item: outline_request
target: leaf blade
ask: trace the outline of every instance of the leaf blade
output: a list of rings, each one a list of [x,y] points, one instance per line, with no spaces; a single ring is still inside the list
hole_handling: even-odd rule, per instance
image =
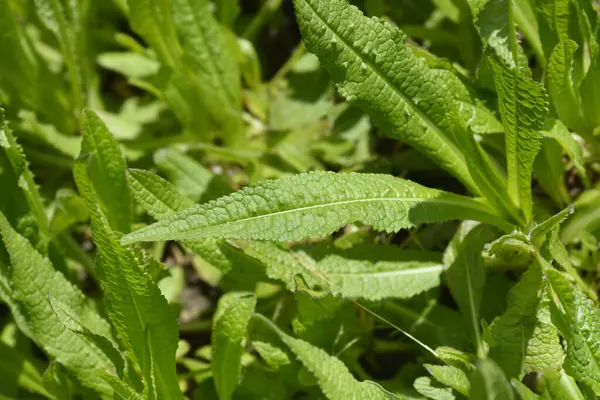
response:
[[[277,181],[267,181],[220,199],[185,210],[159,222],[123,237],[123,243],[168,239],[177,240],[197,239],[202,236],[210,236],[233,239],[246,239],[284,241],[298,240],[311,236],[325,236],[347,223],[360,222],[372,225],[376,230],[394,231],[421,223],[458,218],[479,219],[508,228],[508,224],[498,217],[486,206],[473,199],[422,187],[411,182],[384,175],[368,174],[340,174],[315,172],[295,176]]]

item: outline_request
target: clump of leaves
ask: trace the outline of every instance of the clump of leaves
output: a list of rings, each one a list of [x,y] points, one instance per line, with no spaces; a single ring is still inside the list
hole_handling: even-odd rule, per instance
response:
[[[596,294],[599,232],[597,191],[600,66],[598,11],[594,2],[582,0],[505,0],[433,1],[423,10],[366,0],[361,10],[344,0],[293,0],[294,11],[303,41],[269,82],[263,81],[256,33],[285,14],[280,2],[266,1],[255,17],[247,20],[236,1],[115,1],[116,6],[37,0],[28,6],[0,0],[0,21],[5,22],[7,63],[0,67],[0,95],[11,119],[0,115],[0,183],[12,195],[0,197],[0,299],[8,311],[1,315],[0,397],[167,399],[188,398],[471,399],[594,399],[600,396],[600,316]],[[90,21],[93,10],[123,15],[144,44],[119,32],[114,38],[126,51],[98,51]],[[147,92],[140,97],[127,96],[117,113],[104,105],[93,54],[102,67],[122,74],[127,85]],[[374,131],[409,148],[378,154],[370,132]],[[447,190],[427,186],[425,176],[442,176]],[[31,16],[30,31],[17,23],[14,15]],[[42,167],[49,164],[56,168],[54,180]],[[60,101],[44,106],[53,92]],[[181,133],[162,136],[165,127]],[[396,167],[412,179],[397,177]]]

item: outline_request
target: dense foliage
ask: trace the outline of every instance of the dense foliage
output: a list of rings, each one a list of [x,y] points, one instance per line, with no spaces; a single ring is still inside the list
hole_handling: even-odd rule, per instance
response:
[[[243,0],[0,0],[0,399],[415,399],[597,399],[600,395],[600,316],[597,290],[600,267],[600,6],[593,0],[361,0]]]

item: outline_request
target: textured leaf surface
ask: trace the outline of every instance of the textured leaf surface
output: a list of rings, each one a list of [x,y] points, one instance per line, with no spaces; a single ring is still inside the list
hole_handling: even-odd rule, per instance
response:
[[[542,86],[517,70],[508,68],[499,58],[489,57],[494,71],[494,79],[498,93],[500,114],[505,128],[505,139],[507,159],[508,183],[508,193],[511,200],[521,208],[527,222],[532,219],[531,200],[531,177],[534,159],[541,146],[542,136],[540,130],[542,129],[547,109],[545,92]]]
[[[75,162],[74,176],[81,195],[85,199],[92,218],[93,240],[97,248],[97,275],[105,293],[105,303],[109,317],[116,328],[126,348],[131,351],[143,372],[147,391],[152,395],[155,386],[157,398],[181,398],[175,370],[175,356],[178,340],[178,333],[176,320],[172,310],[149,274],[141,249],[123,247],[110,227],[98,204],[96,194],[87,174],[88,159],[82,158]]]
[[[355,6],[349,6],[345,0],[320,1],[316,0],[295,0],[296,16],[307,48],[317,55],[338,85],[338,89],[342,95],[365,110],[393,137],[403,140],[429,157],[457,177],[472,190],[478,192],[471,179],[465,159],[454,138],[457,130],[458,112],[457,107],[447,86],[448,82],[443,71],[429,69],[424,59],[419,58],[404,44],[406,37],[402,32],[385,22],[375,19],[368,19]]]
[[[416,252],[407,252],[403,255],[401,251],[395,252],[398,258],[394,260],[377,260],[377,253],[385,252],[384,248],[379,249],[375,246],[369,248],[375,255],[371,260],[355,256],[352,251],[339,251],[325,256],[319,260],[316,266],[318,273],[324,276],[332,293],[347,298],[361,298],[374,301],[386,298],[409,298],[439,285],[441,273],[446,269],[443,264],[438,261],[423,261],[418,259]],[[412,261],[411,256],[416,256]]]
[[[477,219],[506,226],[500,218],[494,216],[488,207],[476,200],[423,187],[411,182],[385,175],[367,174],[341,174],[314,172],[276,181],[266,181],[223,198],[190,208],[124,237],[123,243],[158,240],[186,240],[209,236],[234,239],[247,239],[285,241],[298,240],[310,237],[324,236],[349,223],[360,222],[371,225],[377,230],[392,232],[418,224],[453,219]]]
[[[105,374],[101,376],[112,388],[117,395],[124,400],[140,400],[144,399],[141,395],[134,390],[130,385],[116,377],[112,375]]]
[[[238,65],[229,47],[223,30],[213,16],[208,0],[174,0],[172,5],[173,15],[173,22],[182,40],[184,54],[192,69],[205,86],[206,93],[213,103],[212,107],[224,106],[234,109],[239,109],[241,102],[240,74]]]
[[[374,399],[390,400],[396,397],[386,392],[377,385],[371,382],[360,382],[355,379],[344,363],[337,358],[328,354],[323,350],[304,341],[290,336],[282,331],[265,318],[261,316],[261,320],[269,325],[296,356],[299,361],[305,366],[316,379],[321,389],[327,398],[333,400],[339,400],[344,399],[351,400]]]
[[[82,146],[82,153],[90,153],[95,156],[91,158],[90,173],[93,184],[103,211],[106,215],[111,228],[122,233],[127,233],[131,230],[132,216],[132,203],[125,176],[126,165],[117,143],[100,118],[91,111],[87,109],[84,113],[84,130]]]
[[[231,396],[237,385],[241,374],[241,360],[244,349],[244,342],[249,321],[256,304],[256,299],[251,293],[231,292],[221,297],[214,317],[211,342],[212,354],[212,368],[215,385],[220,399],[224,400],[231,399]]]
[[[450,387],[463,395],[468,396],[470,389],[470,384],[469,379],[465,373],[460,369],[456,367],[447,365],[437,365],[425,364],[424,366],[436,380],[445,385]]]
[[[535,326],[531,337],[527,344],[524,363],[524,374],[552,369],[556,370],[561,367],[564,359],[564,353],[557,330],[552,323],[550,315],[550,300],[545,293],[537,311]]]
[[[570,128],[580,133],[586,131],[581,105],[577,89],[574,85],[573,68],[574,57],[578,46],[576,42],[571,40],[565,40],[558,43],[551,54],[547,71],[547,84],[550,96],[557,113],[561,120]]]
[[[194,202],[178,193],[173,185],[156,175],[144,170],[129,169],[127,175],[129,185],[137,203],[141,205],[148,214],[158,220],[162,220],[178,212],[193,206]],[[226,274],[235,266],[251,266],[257,264],[256,260],[246,255],[227,242],[210,237],[197,240],[183,241],[184,245]]]
[[[515,2],[512,0],[468,0],[476,25],[485,47],[511,69],[517,69],[526,68],[527,64],[527,59],[522,49],[518,44],[516,36],[515,13]]]
[[[495,320],[490,327],[490,333],[494,342],[490,346],[489,356],[496,361],[509,378],[522,376],[527,344],[533,333],[536,320],[536,315],[539,301],[538,293],[542,280],[542,276],[538,267],[532,266],[524,273],[520,280],[509,292],[507,311]]]
[[[226,34],[213,15],[208,0],[174,0],[171,7],[174,26],[181,40],[183,53],[182,60],[186,65],[185,71],[189,71],[195,76],[191,79],[187,78],[189,86],[194,84],[198,89],[204,108],[210,110],[210,114],[224,127],[229,130],[235,131],[241,128],[241,93],[240,72],[234,50],[226,38]]]
[[[564,309],[566,320],[559,326],[567,342],[567,353],[563,368],[568,374],[588,385],[595,391],[596,395],[600,395],[600,316],[593,302],[580,291],[574,288],[561,272],[551,269],[545,272],[555,295]]]
[[[34,340],[50,355],[63,365],[85,385],[101,393],[110,394],[112,390],[95,374],[99,371],[115,369],[113,364],[99,349],[84,338],[68,329],[59,321],[46,298],[49,293],[57,297],[77,311],[88,326],[90,326],[110,337],[110,328],[107,322],[100,317],[88,302],[84,295],[61,274],[54,269],[50,261],[39,254],[26,239],[13,230],[4,216],[0,212],[0,233],[11,260],[10,273],[11,288],[15,294],[15,302]]]
[[[436,400],[455,400],[456,396],[453,394],[451,389],[437,384],[428,377],[419,377],[414,381],[413,387],[422,395],[429,399]]]

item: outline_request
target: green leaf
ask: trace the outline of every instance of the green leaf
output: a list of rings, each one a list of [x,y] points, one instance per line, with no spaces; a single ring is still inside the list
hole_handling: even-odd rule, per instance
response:
[[[253,347],[268,366],[275,371],[286,365],[289,365],[291,362],[289,357],[287,353],[280,348],[270,343],[266,342],[257,341],[253,341],[252,344]]]
[[[143,253],[140,248],[125,248],[119,242],[116,234],[112,231],[104,214],[98,203],[98,198],[88,176],[88,167],[92,168],[95,164],[92,160],[81,158],[74,164],[74,177],[81,195],[85,199],[92,218],[93,240],[97,248],[97,275],[105,293],[105,304],[108,314],[122,341],[142,370],[148,396],[153,397],[175,399],[181,398],[175,368],[175,354],[177,349],[178,337],[177,323],[173,312],[150,275]],[[94,155],[88,156],[93,159]]]
[[[427,377],[420,377],[415,380],[413,385],[415,389],[421,394],[425,396],[429,399],[438,400],[455,400],[456,398],[451,389],[446,387],[440,386],[433,382],[431,378]]]
[[[305,366],[316,379],[319,386],[327,398],[332,400],[343,399],[353,400],[366,399],[379,400],[377,399],[388,400],[395,399],[396,397],[385,391],[379,386],[372,382],[360,382],[355,379],[344,363],[334,356],[331,356],[321,349],[313,346],[305,341],[291,337],[282,331],[268,319],[258,314],[257,317],[271,328],[296,356],[299,361]]]
[[[128,169],[126,172],[128,185],[136,201],[149,215],[158,220],[162,219],[193,206],[195,202],[180,194],[173,185],[156,175],[148,171],[136,169]]]
[[[551,54],[547,70],[547,85],[551,99],[558,115],[563,122],[570,128],[581,134],[587,134],[588,129],[585,124],[583,117],[581,101],[578,95],[578,91],[573,79],[573,60],[575,52],[578,47],[577,43],[571,40],[564,40],[558,43]]]
[[[572,214],[575,212],[574,207],[571,205],[563,210],[542,222],[532,227],[529,233],[529,237],[531,238],[531,242],[539,245],[544,237],[552,231],[554,230]]]
[[[564,399],[577,400],[583,400],[585,399],[573,378],[569,376],[562,370],[558,371],[555,369],[550,369],[545,371],[544,371],[542,380],[544,389],[542,395],[542,399],[553,400],[560,400]]]
[[[576,208],[577,212],[566,221],[562,227],[560,234],[561,239],[566,245],[577,239],[582,232],[594,232],[600,228],[600,209],[597,205],[600,200],[600,191],[593,189],[585,192],[575,201],[574,205]]]
[[[61,189],[56,192],[55,206],[49,228],[51,235],[56,236],[68,229],[74,224],[84,222],[88,220],[89,216],[85,202],[71,190],[65,189]]]
[[[544,371],[548,369],[559,369],[562,365],[564,358],[564,353],[557,330],[552,323],[550,313],[550,302],[552,301],[549,297],[547,291],[544,291],[540,304],[537,311],[535,326],[532,335],[527,344],[525,352],[524,367],[524,374],[535,372]]]
[[[71,84],[72,98],[72,102],[78,114],[83,108],[85,103],[84,72],[84,57],[85,57],[82,38],[83,32],[82,20],[87,13],[86,7],[84,2],[62,2],[59,0],[35,0],[35,9],[41,21],[45,26],[49,30],[56,36],[61,47],[63,57],[67,66],[68,76]]]
[[[556,204],[563,207],[570,202],[570,196],[567,189],[564,178],[565,172],[565,166],[563,162],[563,156],[560,144],[555,140],[544,137],[541,150],[536,157],[534,163],[534,174],[538,183]]]
[[[177,34],[171,16],[171,10],[168,3],[156,0],[127,0],[127,4],[129,9],[129,22],[133,30],[143,38],[156,52],[162,62],[170,67],[175,67],[182,49],[177,38]]]
[[[371,254],[357,254],[356,249],[342,250],[337,250],[318,259],[316,266],[317,273],[324,277],[332,294],[340,295],[344,298],[360,298],[373,301],[389,298],[409,298],[440,285],[440,276],[446,267],[438,260],[426,260],[432,256],[427,253],[421,253],[410,251],[395,250],[392,246],[382,246],[367,246]],[[393,258],[384,256],[394,254]]]
[[[494,73],[494,77],[498,94],[500,112],[505,129],[505,137],[507,160],[508,182],[508,194],[511,200],[522,209],[526,222],[530,222],[532,217],[531,180],[534,159],[541,146],[542,136],[540,132],[543,126],[547,108],[545,92],[543,86],[521,73],[516,69],[509,69],[498,57],[489,57]]]
[[[545,67],[546,61],[540,35],[536,12],[533,6],[534,2],[528,0],[522,1],[517,0],[513,2],[514,12],[514,18],[517,25],[525,38],[533,49],[541,65]]]
[[[212,14],[208,0],[174,0],[171,9],[174,26],[181,40],[183,53],[183,61],[194,75],[201,93],[204,107],[210,110],[212,115],[231,130],[241,129],[241,84],[239,67],[223,30]]]
[[[424,364],[424,366],[434,378],[444,385],[448,386],[465,396],[468,396],[470,389],[470,384],[469,379],[465,373],[459,368],[452,366],[444,366],[428,364]]]
[[[345,0],[331,0],[326,2],[315,0],[295,0],[296,15],[307,49],[317,55],[338,86],[338,90],[349,102],[354,103],[369,113],[388,135],[406,142],[426,155],[459,179],[474,193],[479,192],[471,178],[465,157],[460,150],[456,136],[466,134],[461,127],[457,106],[448,87],[449,82],[446,71],[430,69],[424,59],[417,57],[405,44],[406,36],[392,25],[380,20],[367,18],[356,7],[348,5]]]
[[[367,174],[340,174],[321,172],[315,172],[295,176],[282,180],[262,182],[255,186],[205,204],[195,206],[126,236],[122,239],[123,243],[158,240],[186,240],[209,236],[224,238],[284,241],[299,240],[309,237],[325,236],[348,223],[360,222],[371,225],[377,230],[391,232],[423,223],[452,219],[478,219],[507,228],[507,224],[493,213],[488,207],[474,199],[426,188],[411,182],[385,175]]]
[[[215,2],[217,8],[216,15],[220,23],[224,25],[228,26],[232,25],[235,21],[241,10],[237,0],[218,0]]]
[[[116,141],[100,118],[92,110],[85,110],[82,149],[82,153],[91,153],[90,176],[101,207],[108,220],[111,229],[119,232],[126,233],[130,232],[133,217],[132,200],[127,185],[125,174],[126,164]]]
[[[105,381],[106,383],[110,385],[116,394],[125,400],[143,400],[144,398],[138,393],[128,384],[120,379],[112,375],[106,374],[102,374],[101,376]]]
[[[9,196],[0,196],[0,211],[4,212],[6,217],[19,232],[28,238],[33,245],[44,253],[47,253],[48,219],[43,201],[22,148],[17,142],[4,118],[4,110],[0,107],[0,177],[3,187],[12,188],[13,193]]]
[[[26,389],[31,392],[39,394],[48,398],[52,398],[44,387],[42,381],[42,375],[39,369],[37,361],[30,355],[24,352],[17,346],[12,346],[0,340],[0,353],[2,356],[0,359],[0,373],[6,383],[14,383],[15,388],[18,386]],[[16,393],[7,392],[7,387],[0,384],[0,396],[5,395],[9,396],[11,395],[16,396]]]
[[[569,6],[570,0],[539,0],[537,3],[537,9],[539,13],[544,19],[550,30],[555,33],[559,40],[563,40],[568,38],[569,24]]]
[[[212,370],[216,388],[221,400],[226,400],[230,399],[238,383],[241,373],[241,358],[244,351],[244,340],[247,334],[248,324],[256,304],[256,299],[253,294],[241,292],[229,292],[220,299],[214,316],[211,342],[212,354]]]
[[[22,23],[22,19],[25,18],[24,11],[18,9],[19,4],[11,1],[1,1],[0,6],[0,24],[3,28],[0,34],[0,53],[8,55],[0,65],[0,73],[3,91],[9,94],[11,100],[18,101],[20,106],[34,110],[61,130],[70,133],[74,130],[74,120],[70,118],[64,118],[71,113],[72,108],[61,78],[51,72],[47,62],[39,55],[29,37],[27,30],[28,25]]]
[[[484,45],[496,58],[510,70],[522,70],[524,73],[528,68],[527,58],[517,40],[515,17],[515,2],[512,0],[468,0],[476,25]]]
[[[272,279],[278,280],[283,282],[288,290],[293,291],[298,289],[298,279],[300,279],[308,286],[306,289],[313,288],[319,286],[326,286],[325,290],[330,288],[318,270],[315,261],[305,253],[301,251],[295,252],[284,249],[273,243],[257,241],[246,241],[235,244],[242,250],[244,255],[259,261],[265,270],[267,276]]]
[[[476,343],[478,353],[482,353],[482,344],[480,336],[480,317],[479,312],[483,295],[486,277],[481,255],[484,245],[497,237],[497,232],[489,226],[463,222],[447,249],[444,258],[444,263],[449,266],[447,273],[448,287],[460,310],[472,330]]]
[[[154,154],[154,163],[167,175],[169,179],[176,187],[179,193],[195,202],[205,202],[227,194],[231,191],[218,175],[214,174],[192,158],[180,152],[170,149],[161,149]]]
[[[579,381],[585,383],[593,389],[596,395],[600,395],[600,316],[595,304],[580,291],[574,288],[562,273],[553,269],[546,269],[546,274],[554,295],[560,303],[563,311],[558,311],[554,314],[559,318],[556,322],[567,342],[567,355],[563,367],[567,373]]]
[[[164,219],[195,204],[194,202],[178,193],[173,185],[158,176],[147,171],[132,169],[128,169],[127,176],[129,185],[137,203],[141,205],[148,214],[158,220]],[[183,244],[224,273],[229,272],[236,265],[238,269],[242,266],[255,266],[258,262],[237,249],[229,243],[210,237],[197,240],[184,241]]]
[[[124,361],[121,353],[117,350],[118,344],[110,337],[104,336],[107,334],[92,326],[88,327],[77,312],[72,308],[53,295],[49,294],[48,299],[52,310],[63,326],[72,331],[84,336],[101,350],[111,361],[115,368],[115,372],[121,376],[124,370]]]
[[[512,380],[511,378],[511,383],[513,386],[515,390],[522,400],[539,400],[540,396],[536,394],[524,384],[520,381],[516,380],[518,379],[513,378]]]
[[[111,394],[111,389],[95,374],[99,371],[110,370],[115,368],[109,358],[93,344],[78,334],[67,329],[56,316],[45,297],[50,293],[72,307],[89,326],[107,337],[111,337],[110,328],[107,322],[100,317],[81,292],[61,274],[54,269],[50,261],[37,252],[25,238],[20,235],[11,227],[4,214],[0,213],[0,233],[11,260],[10,273],[10,282],[18,312],[23,318],[32,337],[46,352],[69,370],[84,385],[104,394]]]
[[[567,127],[558,119],[554,119],[546,121],[543,132],[542,132],[545,137],[554,139],[558,142],[573,161],[575,167],[582,177],[586,177],[586,170],[584,166],[583,148],[575,139]]]
[[[490,327],[490,335],[493,341],[490,345],[489,357],[496,361],[509,378],[522,376],[524,365],[527,345],[532,336],[535,327],[537,310],[539,302],[538,292],[542,282],[542,275],[538,267],[532,265],[523,275],[518,283],[509,291],[508,306],[504,314],[494,320]]]
[[[477,361],[477,367],[471,376],[471,390],[469,396],[470,399],[486,400],[514,400],[515,396],[512,388],[501,368],[490,359],[486,359]]]
[[[600,54],[591,64],[586,75],[583,80],[579,89],[580,92],[581,102],[586,120],[586,123],[593,128],[597,128],[600,124]]]

